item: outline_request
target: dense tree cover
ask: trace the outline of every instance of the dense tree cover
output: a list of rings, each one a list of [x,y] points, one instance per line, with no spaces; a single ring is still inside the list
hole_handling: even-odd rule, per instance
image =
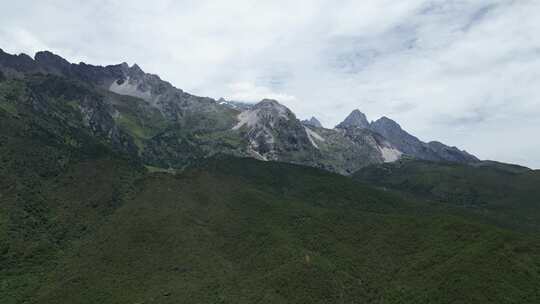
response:
[[[350,178],[303,166],[238,158],[218,157],[194,163],[183,171],[144,167],[138,158],[125,153],[109,136],[86,126],[77,105],[92,98],[81,89],[69,94],[64,89],[37,95],[56,86],[54,80],[46,88],[38,90],[30,82],[11,80],[0,83],[0,292],[2,303],[390,303],[535,303],[540,301],[540,239],[525,217],[539,210],[531,186],[535,184],[536,172],[532,171],[456,167],[437,173],[440,168],[424,162],[426,174],[409,171],[408,183],[393,182],[393,174],[375,177],[377,170]],[[514,216],[523,216],[525,228],[494,214],[505,214],[511,201],[503,187],[523,199],[524,189],[531,189],[526,199],[516,200]],[[501,180],[501,174],[510,174],[511,178]],[[524,188],[510,182],[518,179]]]

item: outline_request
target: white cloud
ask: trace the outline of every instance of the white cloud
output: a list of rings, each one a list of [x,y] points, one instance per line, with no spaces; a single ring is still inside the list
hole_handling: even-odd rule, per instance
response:
[[[0,41],[5,42],[11,42],[1,46],[4,50],[4,51],[16,54],[23,53],[32,55],[37,50],[48,49],[46,44],[31,33],[25,30],[20,28],[13,27],[8,29],[4,28],[0,28]]]
[[[297,100],[294,96],[281,93],[274,92],[270,89],[266,87],[262,86],[256,86],[249,82],[238,82],[229,85],[230,95],[225,96],[227,100],[243,101],[250,102],[256,102],[260,101],[265,98],[270,99],[278,100],[283,103],[287,103]]]
[[[540,168],[540,144],[533,140],[540,132],[540,20],[540,2],[533,0],[386,0],[254,1],[242,0],[220,1],[90,1],[38,1],[21,0],[3,5],[0,14],[0,47],[11,52],[34,52],[46,47],[72,60],[101,64],[136,62],[148,72],[156,73],[183,89],[199,95],[256,101],[265,97],[277,99],[289,106],[301,117],[318,116],[326,126],[335,125],[354,108],[359,108],[374,119],[383,115],[391,116],[414,134],[425,140],[437,139],[466,149],[482,157],[520,163]]]

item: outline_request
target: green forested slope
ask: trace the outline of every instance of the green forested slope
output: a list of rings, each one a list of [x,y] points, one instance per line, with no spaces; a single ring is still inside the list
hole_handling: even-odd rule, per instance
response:
[[[402,194],[412,195],[413,197],[460,207],[468,213],[477,215],[494,223],[511,228],[536,232],[540,231],[540,176],[540,171],[527,169],[523,167],[493,162],[486,162],[474,165],[470,165],[451,163],[440,163],[416,160],[404,160],[394,163],[368,167],[353,175],[356,180],[388,189],[398,190]]]
[[[540,301],[540,241],[537,235],[485,223],[460,213],[446,204],[430,203],[358,183],[353,179],[302,166],[223,157],[203,161],[177,174],[149,173],[136,159],[117,153],[110,138],[83,127],[76,111],[70,111],[70,100],[50,100],[47,113],[24,104],[28,99],[3,98],[0,103],[0,303],[400,303],[535,303]]]
[[[27,292],[28,298],[37,303],[204,303],[324,303],[328,302],[419,303],[533,303],[538,301],[540,286],[540,244],[537,238],[443,214],[437,209],[418,204],[403,202],[400,198],[365,187],[359,187],[347,178],[301,167],[244,160],[222,159],[177,175],[149,174],[136,181],[134,188],[126,188],[115,205],[98,206],[99,217],[86,207],[92,198],[83,198],[73,192],[50,189],[65,218],[80,214],[81,220],[55,218],[56,226],[68,225],[70,233],[62,234],[58,250],[44,250],[53,262]],[[106,190],[112,173],[121,177],[122,170],[98,170],[105,175],[92,175],[95,185]],[[75,166],[74,171],[87,171],[86,165],[93,167],[102,160]],[[68,174],[56,179],[75,178],[85,181],[84,176]],[[111,201],[105,191],[99,202]],[[26,265],[19,264],[13,268],[26,272]],[[31,259],[43,259],[39,250]],[[275,173],[287,172],[292,180]]]

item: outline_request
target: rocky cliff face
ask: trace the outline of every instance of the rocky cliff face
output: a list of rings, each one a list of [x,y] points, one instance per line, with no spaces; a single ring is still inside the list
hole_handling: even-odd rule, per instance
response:
[[[374,131],[380,134],[395,145],[399,150],[406,154],[424,159],[436,160],[437,156],[417,138],[404,131],[396,122],[386,117],[383,117],[370,124],[369,128]]]
[[[357,128],[369,128],[369,123],[367,119],[365,114],[356,109],[357,110],[354,110],[346,117],[344,121],[337,125],[336,128],[342,129]]]
[[[397,148],[405,154],[420,159],[436,161],[474,162],[478,161],[478,159],[464,151],[459,150],[455,147],[449,147],[439,142],[426,143],[421,141],[404,130],[401,127],[398,123],[386,117],[383,117],[370,124],[369,128],[383,136]]]
[[[314,147],[306,131],[300,122],[290,110],[276,101],[265,99],[255,105],[251,109],[241,112],[238,116],[238,123],[231,129],[240,131],[241,135],[248,141],[248,152],[255,157],[264,160],[289,160],[302,159],[304,155],[313,153]]]
[[[36,106],[43,113],[55,117],[52,99],[69,104],[79,112],[79,122],[95,135],[106,140],[118,150],[137,156],[150,166],[181,168],[199,159],[218,154],[226,154],[243,157],[253,157],[261,160],[289,162],[318,167],[344,174],[349,174],[367,165],[394,161],[400,158],[403,154],[422,159],[464,162],[476,161],[475,157],[454,147],[449,147],[437,142],[424,143],[406,132],[395,122],[387,118],[382,118],[370,124],[364,114],[356,110],[334,129],[325,129],[316,118],[301,122],[288,108],[274,100],[264,100],[256,104],[249,104],[194,96],[179,89],[155,75],[146,73],[137,65],[130,66],[125,63],[103,67],[83,63],[74,64],[50,52],[38,52],[33,59],[26,55],[9,55],[0,50],[0,81],[12,82],[14,86],[31,84]]]
[[[0,69],[8,72],[8,74],[21,77],[25,74],[40,73],[57,75],[82,81],[121,95],[136,97],[146,101],[161,111],[165,119],[172,121],[179,121],[185,116],[193,113],[208,112],[220,110],[224,107],[210,98],[194,96],[183,91],[162,80],[156,75],[146,73],[136,64],[130,67],[127,63],[105,66],[96,66],[83,63],[77,64],[70,63],[61,57],[50,52],[46,51],[36,53],[35,60],[28,56],[23,54],[15,56],[7,54],[0,50]]]
[[[323,127],[321,123],[317,118],[313,117],[312,117],[308,120],[303,120],[302,122],[304,125],[319,128],[323,128]]]
[[[345,130],[350,134],[351,130],[360,129],[365,129],[370,130],[379,134],[385,139],[387,144],[400,153],[392,152],[391,155],[406,155],[416,158],[425,160],[438,161],[467,162],[475,162],[479,160],[465,151],[461,151],[455,147],[450,147],[438,142],[424,143],[416,137],[403,130],[399,124],[387,117],[383,117],[373,122],[369,123],[365,115],[358,110],[354,110],[344,121],[336,126],[336,129],[341,129]],[[393,157],[387,159],[393,159]]]

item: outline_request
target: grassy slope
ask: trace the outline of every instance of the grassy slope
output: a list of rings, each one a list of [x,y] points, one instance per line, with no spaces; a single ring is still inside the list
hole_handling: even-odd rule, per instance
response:
[[[158,110],[150,106],[142,100],[132,97],[119,95],[108,92],[103,92],[108,98],[118,114],[115,118],[116,122],[133,137],[141,153],[144,150],[145,142],[162,131],[167,127],[167,124]]]

